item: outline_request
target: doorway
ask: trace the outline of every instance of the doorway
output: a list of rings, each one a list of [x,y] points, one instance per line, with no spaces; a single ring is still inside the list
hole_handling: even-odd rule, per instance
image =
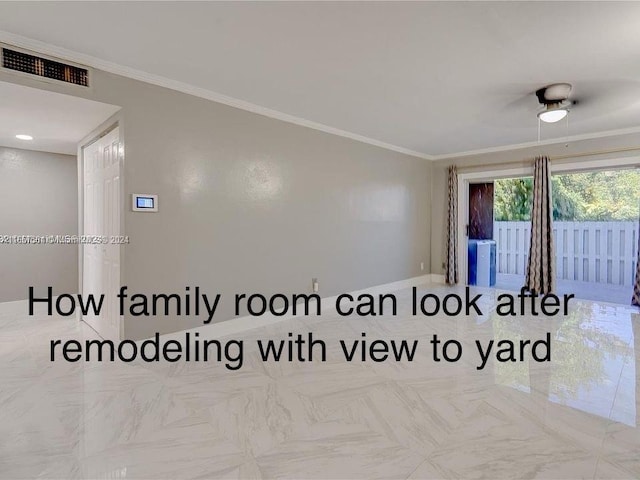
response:
[[[468,240],[468,248],[466,252],[469,266],[468,270],[467,283],[471,285],[490,287],[495,285],[496,279],[495,263],[496,259],[496,251],[493,231],[494,227],[494,182],[481,182],[469,184],[469,201],[468,205],[469,221],[467,230]]]
[[[0,213],[0,223],[7,234],[16,234],[30,243],[29,249],[22,244],[3,244],[0,254],[0,266],[9,280],[0,284],[0,303],[28,301],[31,286],[36,296],[44,296],[50,286],[54,296],[65,294],[73,295],[82,292],[83,229],[83,192],[82,145],[89,146],[88,139],[96,139],[105,126],[116,124],[120,107],[72,95],[74,88],[81,92],[83,87],[69,87],[69,95],[7,82],[0,82],[0,97],[3,101],[0,116],[0,177],[6,206]]]
[[[625,304],[629,303],[634,282],[636,268],[640,198],[640,172],[635,169],[607,169],[595,171],[551,174],[552,187],[553,229],[556,263],[556,282],[558,294],[573,293],[579,298]],[[533,193],[533,179],[528,177],[496,180],[495,214],[496,236],[498,247],[498,288],[511,290],[524,283],[529,245],[530,217]]]
[[[117,295],[120,285],[120,253],[122,192],[121,187],[123,151],[119,128],[117,125],[105,131],[99,138],[82,147],[82,243],[82,294],[86,297],[91,294],[98,298],[104,294],[103,307],[99,315],[88,313],[82,319],[104,338],[111,340],[119,340],[122,332]]]
[[[553,200],[557,290],[559,294],[574,293],[579,298],[597,301],[629,304],[636,267],[640,194],[640,173],[636,168],[638,158],[628,158],[615,161],[594,161],[552,166]],[[490,172],[477,172],[459,175],[459,201],[460,208],[459,230],[467,234],[459,236],[460,266],[462,278],[467,279],[470,271],[469,259],[466,254],[472,224],[480,217],[473,209],[473,184],[492,183],[494,187],[493,204],[493,239],[496,243],[496,289],[517,291],[524,285],[529,247],[531,196],[532,187],[531,168],[517,168],[509,170]],[[492,202],[484,202],[485,208]]]

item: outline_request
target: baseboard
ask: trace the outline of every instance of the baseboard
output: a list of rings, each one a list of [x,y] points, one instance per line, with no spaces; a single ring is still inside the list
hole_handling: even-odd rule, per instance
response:
[[[0,313],[5,314],[10,314],[12,313],[28,315],[29,307],[29,299],[21,299],[19,300],[15,300],[0,302]],[[41,302],[35,302],[33,306],[33,316],[48,315],[48,306]],[[52,298],[52,305],[55,305],[58,295],[50,297]],[[70,295],[78,295],[73,293]]]
[[[265,314],[259,317],[245,316],[231,319],[217,323],[160,335],[165,340],[175,339],[179,341],[184,339],[184,335],[187,331],[193,333],[197,332],[204,337],[215,338],[242,333],[253,329],[271,325],[299,316],[292,313],[286,313],[281,315]],[[375,295],[389,293],[411,287],[430,283],[435,284],[444,284],[444,275],[434,274],[427,274],[407,279],[370,287],[363,289],[349,292],[345,292],[354,297],[363,294]],[[6,314],[11,313],[27,313],[28,300],[16,300],[18,301],[4,302],[0,303],[0,313]],[[329,313],[335,310],[335,303],[338,295],[327,297],[321,297],[321,314]],[[35,307],[34,315],[41,315],[46,314],[46,307],[39,302]]]
[[[192,333],[198,332],[200,336],[208,338],[217,338],[242,333],[250,330],[275,324],[299,316],[289,313],[280,315],[266,314],[258,317],[250,316],[239,317],[216,323],[162,335],[163,340],[175,340],[180,341],[184,340],[186,331]],[[356,291],[344,292],[355,297],[362,294],[369,294],[374,295],[391,292],[428,283],[437,283],[432,280],[433,275],[428,274],[408,279],[375,286]],[[327,297],[321,297],[321,315],[335,310],[335,303],[338,295]],[[442,277],[442,283],[444,283],[444,276],[436,274],[438,278]]]
[[[15,300],[0,302],[0,314],[6,315],[13,314],[24,313],[28,313],[28,300],[24,299],[25,300]]]

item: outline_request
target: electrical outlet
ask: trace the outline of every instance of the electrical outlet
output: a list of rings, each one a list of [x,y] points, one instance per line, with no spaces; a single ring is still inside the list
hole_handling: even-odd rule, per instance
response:
[[[319,290],[319,283],[317,278],[312,278],[312,289],[314,293],[317,293]]]
[[[424,262],[421,262],[420,265],[420,270],[423,271],[424,269]]]

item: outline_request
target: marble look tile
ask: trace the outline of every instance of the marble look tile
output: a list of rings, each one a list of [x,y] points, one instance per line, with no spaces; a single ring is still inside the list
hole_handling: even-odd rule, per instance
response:
[[[596,472],[593,478],[599,480],[630,480],[639,478],[636,474],[627,470],[623,467],[618,465],[601,457],[596,468]]]
[[[126,479],[202,478],[206,479],[317,478],[322,479],[421,478],[640,478],[640,432],[637,427],[640,410],[640,316],[636,308],[577,300],[567,317],[549,318],[542,316],[499,317],[495,311],[497,291],[473,288],[482,294],[483,315],[414,317],[409,312],[411,289],[397,291],[399,316],[342,317],[334,313],[293,319],[233,336],[246,342],[243,368],[234,372],[217,363],[70,363],[49,361],[49,338],[96,339],[95,332],[76,319],[26,315],[24,303],[0,304],[0,478],[93,478]],[[548,332],[552,335],[552,363],[490,361],[479,371],[474,341],[540,339]],[[305,334],[310,331],[327,342],[327,362],[262,362],[255,347],[255,340],[287,338],[288,332]],[[414,361],[345,362],[338,340],[358,340],[364,331],[368,339],[420,340]],[[442,339],[458,339],[465,353],[459,363],[434,362],[428,342],[435,333]],[[417,293],[463,294],[465,289],[424,284]]]

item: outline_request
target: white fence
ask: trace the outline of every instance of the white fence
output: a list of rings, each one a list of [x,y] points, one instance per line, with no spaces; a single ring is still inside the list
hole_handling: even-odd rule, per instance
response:
[[[636,267],[638,236],[638,222],[566,222],[556,221],[554,226],[557,278],[571,280],[620,285],[633,285]],[[494,225],[494,238],[497,243],[497,273],[503,273],[524,275],[526,271],[527,259],[529,251],[529,240],[530,222],[516,222],[496,221]]]

